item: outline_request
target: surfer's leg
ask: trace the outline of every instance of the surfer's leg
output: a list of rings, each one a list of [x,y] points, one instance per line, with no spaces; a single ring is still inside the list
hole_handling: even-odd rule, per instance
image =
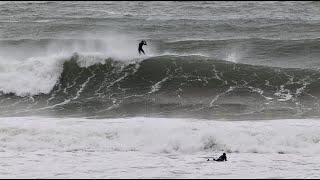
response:
[[[138,49],[140,56],[142,51],[143,54],[145,54],[144,50],[141,48]]]

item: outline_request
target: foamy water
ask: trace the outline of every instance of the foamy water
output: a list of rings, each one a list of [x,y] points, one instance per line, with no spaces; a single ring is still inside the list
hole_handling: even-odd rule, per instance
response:
[[[0,178],[319,178],[320,131],[320,95],[319,30],[320,24],[319,3],[307,1],[301,2],[278,1],[260,2],[189,2],[167,1],[140,2],[92,1],[83,2],[71,1],[44,1],[40,2],[0,2]],[[207,161],[208,156],[219,157],[223,152],[227,152],[228,162]],[[147,55],[138,55],[138,43],[144,39],[148,45],[143,47]]]
[[[320,126],[317,119],[301,120],[290,119],[286,120],[244,121],[206,121],[194,119],[137,118],[119,119],[94,119],[70,118],[66,119],[31,117],[18,117],[14,118],[1,118],[0,143],[2,157],[0,174],[0,178],[142,178],[291,178],[319,178]],[[227,152],[228,162],[221,162],[207,161],[207,157],[217,157],[223,152]]]

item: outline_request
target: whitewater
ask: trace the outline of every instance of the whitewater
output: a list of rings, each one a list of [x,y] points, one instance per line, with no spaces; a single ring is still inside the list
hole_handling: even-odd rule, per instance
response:
[[[154,2],[46,2],[21,1],[21,2],[0,2],[0,178],[251,178],[320,178],[320,160],[320,95],[319,30],[320,24],[319,3],[306,1],[302,2]],[[145,39],[148,45],[143,47],[147,55],[138,55],[138,43]],[[226,152],[228,161],[224,162],[211,161]]]
[[[317,178],[320,166],[318,155],[320,151],[319,140],[319,126],[318,120],[295,120],[290,119],[273,121],[210,121],[195,119],[162,119],[141,117],[121,119],[96,120],[92,119],[70,118],[63,119],[55,118],[21,117],[15,118],[1,118],[1,178],[128,178],[258,178]],[[207,157],[218,156],[221,150],[227,151],[228,162],[221,162],[207,161]]]

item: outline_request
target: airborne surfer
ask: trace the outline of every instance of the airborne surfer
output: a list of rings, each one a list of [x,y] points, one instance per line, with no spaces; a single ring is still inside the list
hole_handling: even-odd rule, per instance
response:
[[[146,41],[144,40],[142,40],[139,44],[139,46],[138,51],[140,55],[142,51],[143,53],[144,54],[145,54],[144,50],[142,48],[143,45],[147,45]]]

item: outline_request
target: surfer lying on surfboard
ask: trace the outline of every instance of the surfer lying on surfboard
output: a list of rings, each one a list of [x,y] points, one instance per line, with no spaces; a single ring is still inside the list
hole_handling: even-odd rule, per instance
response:
[[[222,154],[224,155],[222,155],[217,159],[213,158],[214,161],[227,161],[227,158],[225,153]],[[209,161],[209,160],[210,159],[206,160]]]

